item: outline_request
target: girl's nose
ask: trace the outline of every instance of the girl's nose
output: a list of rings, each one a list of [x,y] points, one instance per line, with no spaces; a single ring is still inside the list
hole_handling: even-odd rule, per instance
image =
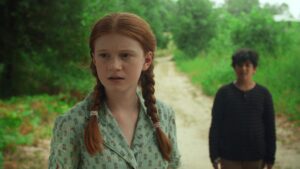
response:
[[[113,57],[111,60],[110,65],[110,69],[115,70],[120,70],[122,68],[122,64],[121,60],[117,57]]]

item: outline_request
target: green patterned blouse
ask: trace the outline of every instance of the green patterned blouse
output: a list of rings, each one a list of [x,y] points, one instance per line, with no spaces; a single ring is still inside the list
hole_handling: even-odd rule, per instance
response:
[[[164,132],[168,135],[172,145],[171,161],[169,162],[163,159],[158,147],[154,128],[150,119],[146,112],[146,108],[143,103],[143,98],[139,96],[141,106],[135,131],[133,141],[130,148],[126,141],[117,122],[105,105],[98,113],[99,115],[99,121],[101,133],[104,140],[104,149],[101,153],[91,156],[87,151],[84,144],[84,130],[86,121],[89,116],[88,106],[91,101],[91,97],[89,96],[85,99],[76,105],[67,113],[57,118],[54,125],[53,134],[51,142],[51,147],[49,159],[49,169],[56,169],[58,164],[59,169],[170,169],[177,169],[180,163],[180,156],[177,145],[175,117],[174,111],[168,106],[158,101],[156,105],[157,107],[161,126]]]

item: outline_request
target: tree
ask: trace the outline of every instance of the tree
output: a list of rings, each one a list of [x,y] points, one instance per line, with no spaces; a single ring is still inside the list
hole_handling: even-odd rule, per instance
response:
[[[0,86],[1,90],[0,97],[7,97],[15,95],[35,93],[41,91],[52,92],[48,90],[55,88],[57,80],[61,78],[61,72],[66,72],[68,66],[72,61],[81,60],[86,53],[86,48],[83,44],[86,38],[84,35],[84,29],[81,24],[82,10],[83,6],[81,0],[75,0],[70,3],[56,0],[50,1],[24,0],[22,1],[11,0],[9,1],[2,1],[0,4],[1,14],[1,18],[4,22],[0,30],[2,37],[0,42],[2,57],[1,55],[0,63],[2,70],[0,73]]]
[[[277,4],[273,5],[268,3],[264,5],[263,9],[274,15],[283,15],[291,17],[293,17],[289,10],[289,8],[288,4],[284,3],[283,3],[279,5],[275,5]]]
[[[225,0],[225,6],[230,13],[234,15],[239,15],[243,13],[250,13],[253,8],[255,8],[259,7],[259,0]]]
[[[136,14],[140,16],[147,21],[150,25],[157,39],[157,46],[160,48],[165,48],[168,41],[168,39],[164,36],[164,32],[166,32],[170,26],[170,15],[173,13],[170,13],[170,9],[172,9],[174,2],[171,0],[138,0],[140,1],[132,0],[93,0],[92,3],[87,4],[86,13],[86,20],[90,21],[94,21],[98,19],[104,15],[111,12],[131,12]]]
[[[124,2],[124,7],[123,7],[125,11],[132,12],[140,16],[146,20],[150,25],[155,35],[157,40],[157,44],[158,48],[165,48],[168,42],[167,38],[164,34],[167,30],[170,24],[169,16],[171,12],[167,10],[170,5],[174,3],[170,0],[142,0],[138,1],[134,0],[125,0],[129,2],[125,3]]]
[[[274,53],[279,44],[278,39],[278,37],[281,33],[282,28],[277,23],[276,25],[273,16],[269,13],[268,13],[261,9],[257,8],[258,9],[253,9],[249,15],[244,15],[240,17],[239,24],[237,24],[232,32],[232,35],[231,35],[233,43],[238,47],[247,47],[254,48],[261,51],[262,50],[270,53]]]
[[[178,0],[177,3],[177,9],[174,15],[174,26],[172,31],[175,43],[179,49],[186,53],[189,57],[195,57],[200,51],[205,49],[214,34],[214,23],[215,25],[213,11],[211,2],[208,0]]]

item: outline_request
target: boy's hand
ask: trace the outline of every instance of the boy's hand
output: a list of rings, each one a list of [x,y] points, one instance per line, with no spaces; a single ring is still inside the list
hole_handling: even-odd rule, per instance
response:
[[[221,158],[216,158],[218,159],[214,160],[213,165],[214,169],[219,169],[220,159]]]
[[[213,168],[215,169],[219,169],[219,163],[213,163]]]
[[[273,167],[273,165],[271,164],[266,164],[267,168],[268,169],[272,169]]]
[[[264,163],[263,169],[265,168],[268,169],[272,169],[273,168],[273,164],[270,164]]]

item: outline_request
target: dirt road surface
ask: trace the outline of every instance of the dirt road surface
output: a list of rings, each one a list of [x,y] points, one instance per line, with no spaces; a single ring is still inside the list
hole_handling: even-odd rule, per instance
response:
[[[177,133],[179,147],[182,157],[182,164],[181,169],[212,169],[209,158],[208,149],[208,133],[211,117],[211,110],[213,98],[205,96],[200,89],[193,86],[187,76],[179,72],[175,68],[175,64],[171,61],[171,57],[166,57],[164,58],[157,58],[157,63],[155,67],[156,91],[157,98],[172,106],[176,113]],[[11,160],[5,163],[5,169],[43,169],[47,168],[47,161],[49,153],[49,140],[42,140],[34,147],[21,147],[15,154],[11,156]],[[276,160],[275,169],[300,169],[300,143],[294,140],[288,139],[295,135],[295,132],[288,130],[277,125],[277,136],[278,136]],[[286,124],[286,122],[282,122],[282,124]]]

